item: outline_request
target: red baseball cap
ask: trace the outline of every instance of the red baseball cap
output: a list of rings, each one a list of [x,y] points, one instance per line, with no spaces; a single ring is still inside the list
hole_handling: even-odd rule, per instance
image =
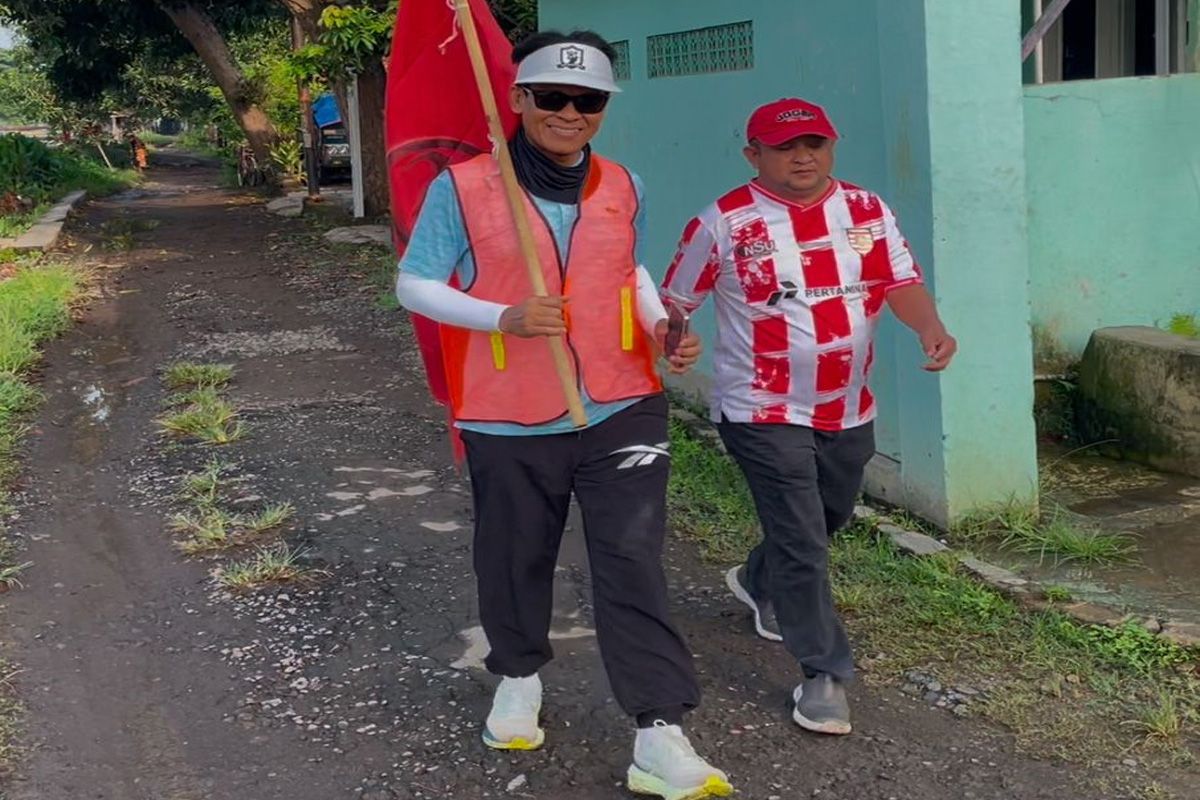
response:
[[[753,112],[747,123],[747,141],[757,140],[769,146],[779,146],[800,136],[813,135],[835,140],[839,138],[838,134],[824,109],[818,105],[796,98],[787,98],[764,105]]]

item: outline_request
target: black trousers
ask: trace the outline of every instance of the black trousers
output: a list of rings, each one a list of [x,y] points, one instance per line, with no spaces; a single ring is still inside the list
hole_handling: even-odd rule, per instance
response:
[[[853,653],[834,604],[829,577],[829,540],[851,518],[866,466],[874,453],[873,423],[835,433],[786,424],[746,424],[723,421],[718,427],[726,448],[743,470],[754,498],[763,531],[763,541],[752,551],[746,563],[750,595],[772,602],[787,649],[799,661],[806,674],[828,673],[845,682],[854,676]]]
[[[488,435],[464,431],[476,516],[474,552],[481,620],[492,650],[485,661],[490,672],[511,677],[531,676],[554,656],[548,636],[552,613],[554,572],[572,492],[581,507],[592,579],[595,622],[601,656],[616,699],[626,713],[652,723],[654,717],[676,724],[685,711],[698,705],[700,694],[689,649],[668,618],[667,588],[662,563],[669,468],[666,397],[657,395],[639,402],[595,426],[573,434],[518,437]]]

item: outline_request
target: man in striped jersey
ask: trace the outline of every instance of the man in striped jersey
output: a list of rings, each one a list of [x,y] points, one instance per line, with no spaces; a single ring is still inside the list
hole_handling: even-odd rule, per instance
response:
[[[664,301],[692,312],[715,293],[717,327],[711,412],[727,448],[745,474],[756,503],[764,536],[745,564],[730,570],[726,580],[736,596],[753,610],[758,635],[784,644],[800,663],[804,677],[794,691],[794,719],[802,728],[823,733],[846,734],[852,730],[844,686],[854,675],[853,654],[834,606],[828,575],[828,538],[849,520],[866,465],[874,453],[875,401],[868,386],[875,328],[884,303],[919,336],[931,373],[945,369],[956,352],[956,343],[943,326],[917,266],[889,208],[875,194],[831,177],[837,133],[823,108],[799,99],[784,99],[757,109],[748,121],[745,155],[758,174],[755,180],[724,195],[688,224],[662,288]]]

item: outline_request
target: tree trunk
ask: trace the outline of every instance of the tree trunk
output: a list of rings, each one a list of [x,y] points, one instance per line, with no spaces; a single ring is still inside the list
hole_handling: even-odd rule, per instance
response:
[[[253,101],[241,69],[211,17],[202,9],[188,0],[160,0],[160,6],[191,44],[208,69],[225,98],[235,118],[245,134],[259,164],[265,167],[271,163],[271,149],[277,138],[277,133],[267,114]]]
[[[387,215],[390,207],[389,177],[384,130],[384,107],[386,88],[386,73],[381,63],[371,62],[365,71],[359,75],[359,99],[361,122],[363,161],[363,178],[365,202],[365,212],[368,217],[378,217]]]
[[[319,34],[322,9],[321,3],[317,0],[277,0],[299,23],[304,31],[306,40],[310,42],[316,40]]]

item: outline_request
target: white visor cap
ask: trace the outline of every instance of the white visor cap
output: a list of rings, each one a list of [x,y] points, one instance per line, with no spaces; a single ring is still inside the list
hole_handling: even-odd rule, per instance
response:
[[[541,84],[551,84],[577,86],[612,93],[622,92],[614,80],[611,61],[600,49],[578,42],[564,42],[539,49],[528,56],[520,63],[515,81],[518,85]]]

